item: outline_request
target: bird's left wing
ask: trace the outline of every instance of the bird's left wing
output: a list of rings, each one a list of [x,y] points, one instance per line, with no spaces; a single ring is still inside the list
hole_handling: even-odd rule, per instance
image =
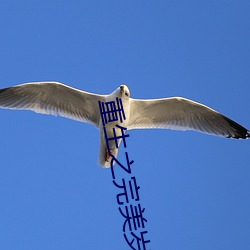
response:
[[[90,123],[97,127],[99,126],[99,121],[100,115],[98,101],[105,101],[105,95],[99,95],[82,91],[57,82],[33,82],[19,85],[3,89],[0,89],[0,108],[27,110],[31,110],[39,113],[46,114],[57,115],[76,120]]]
[[[162,128],[178,130],[193,130],[225,137],[242,138],[244,139],[250,136],[250,132],[245,128],[214,110],[202,104],[180,97],[172,97],[174,98],[169,98],[146,100],[130,99],[130,117],[128,129]]]

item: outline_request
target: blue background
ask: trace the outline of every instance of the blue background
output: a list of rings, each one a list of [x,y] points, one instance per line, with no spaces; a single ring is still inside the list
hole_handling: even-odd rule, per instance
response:
[[[108,95],[122,83],[128,84],[132,98],[153,98],[181,96],[206,104],[250,129],[249,98],[250,38],[250,1],[244,1],[116,1],[0,1],[0,88],[32,81],[58,81],[86,91]],[[15,249],[35,250],[46,249],[129,249],[122,233],[123,218],[119,213],[116,198],[117,190],[112,183],[111,171],[98,166],[99,135],[97,130],[92,126],[64,118],[42,115],[26,111],[0,110],[1,131],[0,150],[0,249],[10,250]],[[250,186],[249,141],[226,139],[199,133],[162,130],[137,130],[129,132],[130,137],[127,141],[129,157],[134,160],[133,171],[140,189],[140,201],[145,210],[147,237],[151,242],[146,249],[192,250],[250,249]],[[121,147],[118,159],[123,160],[125,150]]]

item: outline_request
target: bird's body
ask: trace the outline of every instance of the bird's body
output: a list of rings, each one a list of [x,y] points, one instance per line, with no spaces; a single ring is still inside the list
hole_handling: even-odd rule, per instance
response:
[[[108,138],[114,137],[113,128],[115,129],[117,136],[121,136],[121,130],[115,126],[117,124],[126,128],[129,130],[134,129],[143,129],[156,128],[180,130],[194,130],[206,133],[229,138],[237,138],[245,139],[250,137],[250,133],[248,130],[232,120],[222,115],[216,111],[204,105],[181,97],[177,97],[147,100],[143,100],[130,98],[130,93],[127,85],[122,85],[109,95],[100,95],[78,90],[57,82],[37,82],[23,84],[8,88],[0,89],[0,108],[32,110],[38,113],[47,114],[58,115],[83,122],[91,123],[100,130],[100,146],[98,164],[104,167],[110,167],[111,158],[109,152],[116,157],[118,152],[118,148],[116,148],[115,140],[110,140],[109,145],[110,151],[108,152],[98,101],[106,103],[116,101],[116,97],[121,99],[126,119],[121,123],[119,120],[110,122],[105,125]],[[118,146],[122,140],[119,138]]]
[[[122,102],[122,104],[126,119],[123,119],[121,123],[120,118],[116,121],[108,122],[105,126],[106,131],[107,135],[106,134],[107,138],[112,138],[114,137],[113,128],[115,129],[115,133],[117,137],[122,135],[122,130],[115,126],[117,125],[122,126],[122,127],[127,128],[129,124],[130,112],[130,98],[126,98],[121,95],[122,88],[118,88],[111,94],[105,99],[105,102],[111,102],[116,100],[116,98],[121,98]],[[109,152],[114,156],[116,157],[118,153],[118,149],[116,146],[115,140],[110,140],[109,142],[109,146],[110,150],[108,153],[106,142],[103,123],[101,118],[101,116],[99,120],[100,138],[100,147],[99,151],[98,164],[105,167],[110,167],[110,163],[111,159],[109,155]],[[120,144],[122,139],[118,139],[118,147]],[[98,109],[99,113],[101,112]],[[117,109],[117,104],[116,107]]]

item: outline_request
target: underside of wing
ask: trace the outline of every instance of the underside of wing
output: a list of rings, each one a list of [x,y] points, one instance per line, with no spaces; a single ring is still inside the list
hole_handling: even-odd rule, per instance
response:
[[[250,137],[250,134],[248,130],[232,120],[222,115],[216,111],[202,104],[180,97],[174,97],[172,98],[145,100],[131,99],[130,121],[128,129],[139,129],[158,128],[178,130],[194,130],[206,133],[225,137],[240,138],[244,138]]]
[[[75,89],[57,82],[35,82],[33,83],[27,83],[4,89],[0,89],[0,107],[2,108],[24,110],[31,110],[40,113],[45,114],[58,115],[79,121],[91,123],[96,126],[98,126],[100,115],[98,101],[105,101],[105,96],[90,93]]]

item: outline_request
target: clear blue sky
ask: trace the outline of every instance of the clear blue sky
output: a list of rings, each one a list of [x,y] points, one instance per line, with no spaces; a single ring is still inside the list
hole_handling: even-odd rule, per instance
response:
[[[250,128],[249,97],[250,39],[250,1],[125,1],[20,1],[14,0],[0,2],[0,88],[32,81],[59,81],[79,89],[102,94],[110,93],[122,83],[128,84],[133,98],[156,98],[174,96],[181,96],[201,102],[221,112],[246,127]],[[122,233],[123,219],[118,210],[116,199],[117,190],[112,183],[111,171],[98,166],[99,135],[97,130],[90,125],[58,117],[42,115],[26,111],[0,110],[1,131],[0,150],[0,250],[32,250],[129,249]],[[250,141],[226,139],[199,133],[161,130],[130,131],[130,137],[127,141],[129,156],[134,160],[133,171],[139,185],[141,205],[145,207],[146,229],[151,242],[146,249],[171,250],[221,250],[250,249],[250,166],[249,161]],[[119,153],[119,159],[123,159],[125,151],[122,147]]]

